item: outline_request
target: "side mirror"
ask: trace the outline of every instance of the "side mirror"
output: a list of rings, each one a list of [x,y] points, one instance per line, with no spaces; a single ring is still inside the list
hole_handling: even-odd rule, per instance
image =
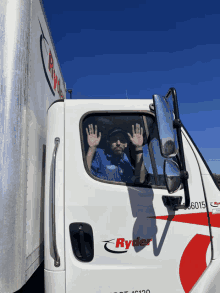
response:
[[[160,146],[161,154],[163,157],[168,158],[176,156],[178,149],[176,142],[177,140],[176,135],[176,131],[174,131],[173,124],[173,120],[168,102],[167,101],[164,97],[160,97],[159,95],[153,95],[154,106],[155,110],[156,117],[158,130],[159,134],[159,142]]]
[[[188,179],[189,175],[186,169],[181,129],[182,125],[181,121],[179,117],[179,111],[176,91],[175,88],[170,88],[166,96],[161,98],[159,95],[153,95],[153,98],[158,130],[159,134],[159,141],[161,153],[163,157],[168,158],[175,156],[179,149],[180,160],[180,164],[179,166],[173,162],[168,161],[164,163],[164,173],[167,189],[169,193],[174,193],[180,188],[181,180],[183,185],[185,197],[185,203],[181,205],[182,197],[180,196],[163,196],[162,198],[165,206],[171,207],[173,210],[184,209],[188,208],[190,204],[190,198],[188,184]],[[171,102],[169,105],[169,97],[173,97]]]
[[[174,193],[180,189],[181,183],[181,175],[179,167],[177,163],[173,161],[169,160],[165,160],[164,163],[163,169],[165,180],[166,185],[167,189],[170,194]]]

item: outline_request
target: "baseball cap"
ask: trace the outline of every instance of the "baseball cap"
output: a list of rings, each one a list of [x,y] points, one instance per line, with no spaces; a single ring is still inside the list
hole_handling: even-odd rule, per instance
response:
[[[111,138],[111,137],[120,133],[123,134],[127,141],[129,141],[129,138],[127,132],[126,132],[120,128],[117,128],[113,130],[108,134],[108,137]]]

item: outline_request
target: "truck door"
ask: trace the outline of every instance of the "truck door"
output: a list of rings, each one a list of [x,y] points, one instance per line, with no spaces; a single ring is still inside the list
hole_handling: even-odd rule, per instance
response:
[[[123,100],[88,100],[65,100],[65,236],[66,292],[100,292],[104,293],[119,292],[131,293],[189,292],[206,268],[211,259],[210,235],[207,217],[200,218],[201,213],[206,212],[206,204],[197,161],[187,141],[183,138],[186,166],[189,176],[188,182],[191,199],[191,207],[186,210],[170,211],[164,205],[162,196],[170,196],[166,189],[163,174],[163,159],[160,154],[158,137],[154,114],[148,110],[152,100],[145,100],[143,104],[139,101]],[[135,148],[131,141],[125,146],[123,159],[120,164],[112,163],[112,154],[109,148],[109,133],[115,129],[120,129],[133,135],[131,125],[143,127],[143,159],[146,172],[145,182],[141,183],[135,174],[136,154]],[[97,125],[97,133],[101,132],[101,139],[92,160],[96,160],[90,170],[87,164],[88,143],[86,128]],[[184,204],[184,192],[182,188],[174,194],[181,197]]]

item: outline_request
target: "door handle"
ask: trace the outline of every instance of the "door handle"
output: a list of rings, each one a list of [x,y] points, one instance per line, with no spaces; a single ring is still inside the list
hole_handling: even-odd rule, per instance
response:
[[[58,147],[60,142],[60,138],[58,137],[56,137],[54,143],[55,141],[55,144],[52,159],[52,240],[54,256],[54,265],[55,267],[59,267],[60,265],[60,258],[57,247],[56,238],[56,230],[55,211],[55,180],[56,162],[56,155]]]
[[[84,262],[91,262],[94,256],[94,252],[93,233],[92,228],[89,224],[85,223],[81,223],[77,222],[78,223],[71,223],[69,227],[70,234],[70,238],[72,246],[73,253],[77,260]]]
[[[85,260],[87,257],[86,251],[85,249],[85,245],[84,232],[85,231],[81,230],[79,232],[80,240],[80,244],[82,245],[80,245],[82,256]]]

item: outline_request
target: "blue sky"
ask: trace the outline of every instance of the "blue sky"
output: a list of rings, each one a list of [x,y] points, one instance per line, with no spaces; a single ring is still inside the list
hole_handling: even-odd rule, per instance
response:
[[[44,6],[54,41],[62,71],[67,87],[73,89],[73,98],[105,98],[118,99],[125,98],[127,89],[128,99],[149,99],[154,94],[165,95],[170,87],[175,87],[177,92],[181,120],[202,153],[213,173],[220,174],[220,36],[219,32],[220,22],[220,3],[216,1],[171,1],[117,0],[105,1],[101,0],[61,1],[44,1]]]

